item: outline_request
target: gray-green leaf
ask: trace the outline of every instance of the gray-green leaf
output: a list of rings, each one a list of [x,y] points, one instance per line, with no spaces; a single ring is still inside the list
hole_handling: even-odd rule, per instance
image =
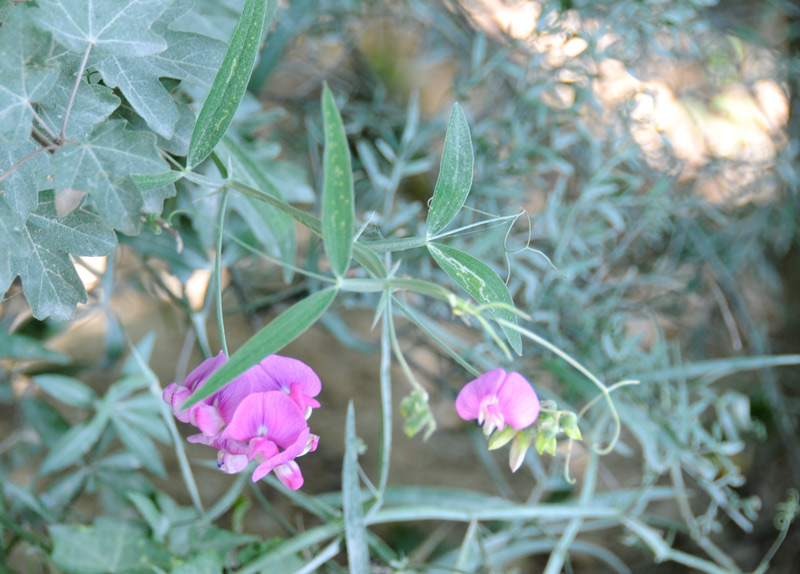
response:
[[[427,219],[428,236],[434,236],[443,231],[461,209],[471,188],[473,173],[473,151],[469,127],[463,111],[459,104],[455,103],[452,109],[446,135],[440,170]]]
[[[490,310],[498,318],[516,324],[516,315],[513,311],[514,303],[509,291],[502,279],[487,265],[474,257],[449,246],[440,243],[430,242],[428,246],[429,252],[443,270],[469,294],[481,304],[491,304],[500,303],[507,307],[495,307]],[[522,354],[522,344],[519,332],[511,328],[501,325],[508,341],[517,354]]]
[[[81,382],[71,377],[53,374],[34,376],[34,381],[46,392],[60,402],[76,407],[83,408],[89,408],[97,399],[97,395],[92,389]]]
[[[345,444],[345,453],[342,474],[342,491],[345,533],[349,570],[350,574],[370,574],[370,563],[366,537],[367,532],[365,527],[358,473],[358,441],[356,433],[354,410],[352,400],[348,405],[346,419]]]
[[[42,99],[54,85],[58,76],[58,68],[51,63],[47,63],[47,59],[52,51],[53,43],[50,35],[35,28],[30,17],[30,9],[23,5],[15,8],[0,30],[0,111],[0,143],[4,142],[10,150],[17,148],[30,138],[33,113],[32,104]]]
[[[322,107],[325,145],[323,159],[322,226],[322,234],[325,247],[333,272],[338,276],[342,276],[347,269],[351,256],[354,238],[354,193],[350,152],[341,117],[332,94],[326,84],[323,90],[322,99]]]
[[[36,18],[40,26],[52,32],[57,41],[79,54],[90,48],[104,54],[114,54],[130,56],[142,56],[163,51],[167,46],[166,42],[151,30],[151,26],[171,1],[169,0],[38,0],[39,9],[36,13]]]
[[[29,215],[25,228],[24,239],[30,250],[30,254],[23,258],[15,257],[12,261],[12,273],[21,275],[25,295],[37,319],[49,317],[60,319],[70,319],[78,302],[86,302],[86,292],[68,254],[92,256],[105,255],[117,246],[116,235],[95,215],[78,208],[62,219],[57,216],[53,191],[41,192],[39,207]]]
[[[65,145],[54,154],[51,160],[55,173],[56,191],[71,189],[88,192],[94,207],[108,225],[130,235],[138,232],[143,204],[142,193],[129,176],[136,174],[155,174],[167,171],[169,167],[160,156],[155,145],[155,135],[125,129],[125,122],[121,120],[107,122],[97,127],[85,143]]]
[[[187,157],[187,167],[194,168],[208,156],[225,133],[244,94],[259,50],[265,25],[270,26],[277,8],[277,0],[246,0],[239,22],[235,30],[226,54],[213,82],[211,90],[202,108],[193,132]]]

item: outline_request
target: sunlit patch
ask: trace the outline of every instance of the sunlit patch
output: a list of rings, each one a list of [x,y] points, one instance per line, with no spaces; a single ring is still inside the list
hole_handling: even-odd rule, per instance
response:
[[[87,292],[91,291],[98,283],[100,278],[105,271],[107,262],[107,256],[93,256],[77,257],[73,256],[73,261],[76,263],[75,268],[82,283]]]

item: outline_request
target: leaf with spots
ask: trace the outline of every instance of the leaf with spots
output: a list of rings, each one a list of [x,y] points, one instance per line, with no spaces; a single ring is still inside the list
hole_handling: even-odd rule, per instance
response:
[[[63,218],[59,218],[56,212],[55,196],[52,190],[41,192],[38,206],[28,217],[20,238],[28,251],[27,257],[13,257],[11,266],[13,275],[20,274],[26,297],[37,320],[49,317],[62,320],[71,318],[77,304],[87,300],[86,292],[68,254],[88,256],[99,256],[107,254],[117,246],[116,235],[95,215],[78,208]]]
[[[328,85],[323,88],[322,105],[325,144],[323,158],[322,227],[322,237],[332,270],[338,276],[342,276],[347,269],[351,257],[354,238],[354,193],[351,160],[348,142],[340,114]]]
[[[514,306],[513,300],[507,287],[501,278],[489,266],[472,256],[452,247],[440,243],[432,242],[427,245],[430,254],[441,268],[469,294],[481,304],[503,304],[490,309],[495,317],[516,324],[516,315],[513,310]],[[508,341],[517,354],[522,354],[522,344],[519,332],[511,328],[501,325]]]
[[[58,69],[54,64],[47,61],[53,48],[51,35],[35,28],[30,15],[30,9],[23,5],[13,9],[8,19],[0,29],[0,102],[0,141],[12,150],[23,144],[30,138],[33,115],[33,104],[46,96],[58,78]]]
[[[187,157],[187,167],[194,168],[208,156],[226,132],[244,95],[260,48],[264,26],[269,27],[277,9],[277,0],[246,0],[238,23],[225,56],[213,82],[211,90],[199,114],[192,136]]]

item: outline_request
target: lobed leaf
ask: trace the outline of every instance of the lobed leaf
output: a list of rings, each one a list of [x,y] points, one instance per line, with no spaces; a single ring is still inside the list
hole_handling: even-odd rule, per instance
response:
[[[453,106],[446,134],[444,148],[439,173],[427,218],[427,230],[428,236],[434,236],[441,232],[452,220],[460,210],[465,202],[471,188],[473,173],[473,151],[469,127],[464,113],[459,104],[455,102]]]
[[[184,410],[213,394],[234,378],[269,355],[277,352],[304,332],[327,310],[338,292],[335,288],[327,288],[303,299],[285,311],[252,337],[240,348],[195,392],[183,406]]]
[[[325,145],[323,159],[322,228],[323,241],[333,272],[338,276],[342,276],[349,265],[354,241],[354,193],[350,152],[341,117],[332,94],[326,84],[323,89],[322,98],[322,107]]]
[[[459,250],[440,243],[432,242],[428,244],[428,251],[440,267],[470,295],[480,303],[485,304],[503,304],[509,308],[497,307],[490,309],[497,318],[516,324],[518,316],[511,310],[514,306],[513,300],[507,287],[501,278],[489,266],[477,259]],[[520,333],[512,328],[501,325],[510,345],[519,355],[522,351],[522,345]]]
[[[246,0],[238,23],[225,56],[214,79],[210,92],[200,112],[192,136],[187,157],[187,168],[194,168],[208,156],[223,136],[230,124],[247,87],[260,46],[264,27],[270,25],[277,9],[277,0]]]

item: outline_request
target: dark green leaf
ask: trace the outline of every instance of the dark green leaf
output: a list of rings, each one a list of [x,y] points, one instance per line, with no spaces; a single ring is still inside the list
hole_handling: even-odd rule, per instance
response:
[[[277,0],[246,0],[239,22],[235,30],[226,54],[213,82],[211,90],[200,112],[192,136],[187,157],[187,168],[194,168],[208,156],[225,133],[244,94],[261,44],[263,28],[270,26],[277,7]]]
[[[474,257],[449,246],[438,243],[429,243],[428,248],[431,255],[443,270],[469,294],[480,303],[485,304],[501,303],[509,308],[496,307],[492,308],[492,312],[495,316],[511,323],[516,323],[517,318],[515,313],[511,310],[514,306],[513,300],[507,287],[501,278],[487,265]],[[519,355],[522,351],[522,344],[519,332],[508,327],[501,326],[511,346]]]
[[[233,354],[227,362],[211,376],[199,390],[194,393],[184,405],[184,410],[217,391],[234,378],[269,355],[277,352],[304,332],[322,315],[331,304],[337,293],[336,288],[328,288],[305,298],[285,311],[255,335]]]
[[[452,109],[445,140],[439,175],[435,187],[430,209],[427,218],[427,230],[428,236],[434,236],[443,231],[461,209],[471,188],[473,173],[473,152],[469,128],[465,115],[459,104],[455,103]]]
[[[344,521],[349,570],[349,574],[370,574],[370,564],[369,553],[366,538],[367,533],[363,513],[358,473],[358,439],[356,434],[354,410],[352,400],[348,405],[346,420],[345,443],[345,451],[342,474],[342,489]]]
[[[347,269],[351,256],[354,238],[354,193],[350,152],[341,117],[332,94],[326,84],[323,90],[322,99],[322,107],[325,145],[323,159],[322,228],[323,241],[333,272],[338,276],[342,276]]]

